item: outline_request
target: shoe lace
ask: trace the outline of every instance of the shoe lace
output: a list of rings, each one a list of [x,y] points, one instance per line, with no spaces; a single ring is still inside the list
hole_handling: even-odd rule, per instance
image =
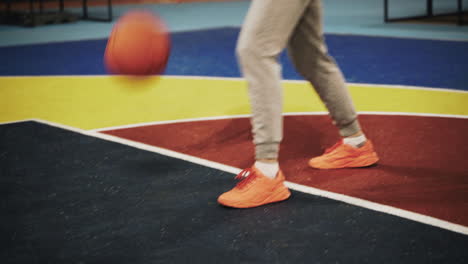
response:
[[[248,185],[255,179],[256,179],[256,174],[254,170],[250,168],[249,168],[242,170],[235,178],[236,180],[240,180],[241,181],[237,183],[236,187],[240,189],[242,189],[246,187]]]
[[[324,154],[327,154],[333,151],[343,144],[343,141],[342,140],[338,142],[331,147],[330,147],[326,149]]]

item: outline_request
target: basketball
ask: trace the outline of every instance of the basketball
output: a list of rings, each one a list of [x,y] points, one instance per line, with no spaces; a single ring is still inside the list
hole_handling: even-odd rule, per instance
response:
[[[144,76],[161,74],[165,70],[168,60],[170,52],[170,40],[168,31],[165,24],[161,18],[152,12],[143,10],[131,11],[123,15],[115,24],[110,34],[105,50],[104,61],[107,71],[112,74]]]

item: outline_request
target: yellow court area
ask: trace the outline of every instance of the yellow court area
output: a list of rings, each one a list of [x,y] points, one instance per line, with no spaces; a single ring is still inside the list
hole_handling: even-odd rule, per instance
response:
[[[155,77],[144,79],[132,79],[127,77],[105,76],[48,76],[44,77],[0,77],[0,122],[8,122],[36,118],[84,129],[94,129],[140,123],[195,118],[249,114],[250,110],[246,83],[241,79],[235,79],[171,76]],[[357,111],[421,113],[468,116],[468,93],[448,90],[403,88],[390,86],[349,84]],[[300,81],[284,81],[284,112],[321,112],[326,110],[318,97],[308,83]]]

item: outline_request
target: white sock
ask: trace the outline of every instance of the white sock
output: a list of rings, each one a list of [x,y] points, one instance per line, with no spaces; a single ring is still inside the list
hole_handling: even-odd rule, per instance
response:
[[[256,161],[254,165],[256,168],[266,176],[269,178],[274,179],[276,176],[279,170],[279,166],[278,162],[270,163],[258,161]]]
[[[361,135],[356,137],[345,137],[344,139],[344,143],[352,146],[356,148],[361,147],[367,140],[364,134]]]

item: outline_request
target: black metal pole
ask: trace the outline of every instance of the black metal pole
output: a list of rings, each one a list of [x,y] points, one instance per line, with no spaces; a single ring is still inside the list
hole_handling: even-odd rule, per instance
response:
[[[30,8],[30,12],[31,26],[33,26],[33,28],[36,24],[34,10],[34,4],[33,0],[30,0],[29,2]]]
[[[433,17],[433,4],[432,0],[427,0],[426,5],[427,3],[427,16],[431,17],[432,15]]]
[[[462,4],[463,2],[462,0],[458,0],[458,25],[463,25],[463,8]]]
[[[388,0],[384,0],[384,22],[388,22]]]
[[[112,0],[108,0],[108,20],[111,21],[112,21]]]
[[[6,3],[5,18],[4,18],[5,20],[4,21],[8,23],[9,23],[10,19],[11,19],[10,14],[11,16],[11,0],[7,0]],[[0,19],[0,22],[2,22],[2,19]]]
[[[83,18],[87,19],[88,17],[87,1],[88,0],[83,0]]]
[[[7,1],[6,9],[8,16],[11,10],[11,0],[7,0]]]

